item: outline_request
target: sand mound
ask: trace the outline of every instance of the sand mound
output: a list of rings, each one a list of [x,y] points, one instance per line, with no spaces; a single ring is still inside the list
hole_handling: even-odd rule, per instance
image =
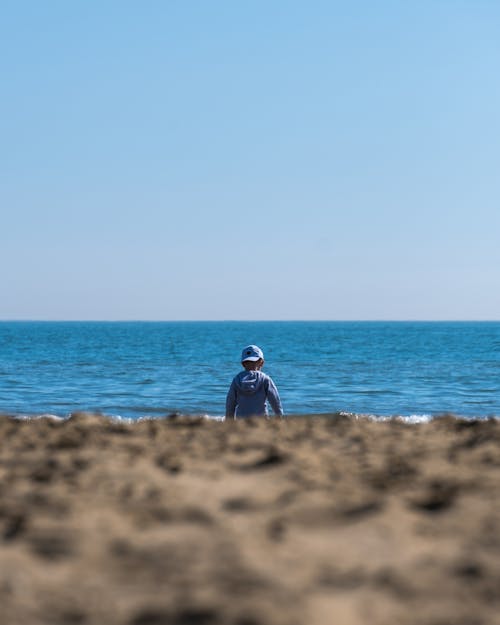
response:
[[[64,423],[42,418],[26,422],[0,417],[0,601],[5,625],[100,625],[418,625],[489,625],[500,622],[500,426],[496,421],[468,422],[446,417],[424,425],[354,420],[338,416],[225,422],[181,418],[125,424],[90,415],[78,415]]]

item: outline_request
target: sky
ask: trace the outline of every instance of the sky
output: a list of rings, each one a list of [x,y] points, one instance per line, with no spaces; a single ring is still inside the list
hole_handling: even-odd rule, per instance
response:
[[[357,0],[347,1],[121,0],[1,0],[0,11],[0,320],[266,320],[308,319],[355,320],[500,320],[500,4],[495,0]]]

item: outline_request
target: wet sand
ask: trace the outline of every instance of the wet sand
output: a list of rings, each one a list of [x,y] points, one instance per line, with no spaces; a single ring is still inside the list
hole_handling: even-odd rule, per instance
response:
[[[495,421],[467,422],[445,417],[424,425],[320,417],[229,422],[176,418],[127,425],[88,415],[77,415],[65,423],[44,419],[23,422],[0,416],[0,606],[4,625],[421,625],[492,625],[500,622],[500,425]]]

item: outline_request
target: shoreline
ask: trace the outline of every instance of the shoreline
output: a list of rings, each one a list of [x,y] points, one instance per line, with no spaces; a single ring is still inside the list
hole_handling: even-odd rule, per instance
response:
[[[474,421],[445,416],[426,424],[319,416],[263,420],[214,421],[200,417],[151,418],[127,424],[96,415],[78,413],[68,420],[0,418],[0,562],[0,597],[6,625],[49,623],[55,625],[330,625],[333,621],[348,625],[416,625],[442,623],[486,625],[499,623],[500,539],[500,424],[495,419]]]
[[[140,423],[150,421],[156,422],[171,421],[178,419],[202,419],[215,422],[223,422],[227,420],[224,415],[213,415],[206,413],[188,413],[176,412],[153,415],[125,416],[108,413],[82,410],[76,410],[63,416],[49,412],[35,413],[16,413],[12,411],[0,410],[0,419],[7,419],[33,421],[43,419],[65,422],[87,416],[96,417],[113,422],[128,424]],[[449,412],[425,413],[403,415],[399,414],[381,415],[366,413],[353,413],[342,411],[333,412],[302,414],[286,414],[283,420],[309,419],[346,419],[354,421],[368,421],[376,423],[381,423],[397,421],[411,425],[431,423],[443,419],[453,419],[457,421],[475,422],[476,421],[483,422],[491,420],[500,420],[500,415],[491,414],[481,415],[468,415]],[[271,413],[265,420],[270,421],[280,419]]]

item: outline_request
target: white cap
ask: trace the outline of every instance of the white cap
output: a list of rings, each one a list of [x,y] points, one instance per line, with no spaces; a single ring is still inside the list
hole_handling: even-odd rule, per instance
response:
[[[264,355],[262,351],[258,346],[254,345],[249,345],[243,349],[241,358],[241,362],[250,361],[256,362],[261,359],[264,360]]]

